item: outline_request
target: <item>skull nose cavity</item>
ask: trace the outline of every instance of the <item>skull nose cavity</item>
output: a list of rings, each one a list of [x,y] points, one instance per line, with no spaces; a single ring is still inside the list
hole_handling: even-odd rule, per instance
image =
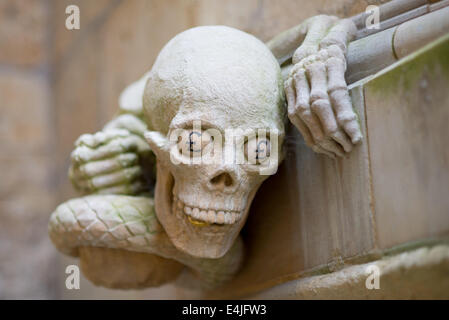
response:
[[[218,189],[222,189],[229,188],[235,185],[235,182],[231,175],[227,172],[221,172],[213,177],[210,181],[211,186],[214,188]]]

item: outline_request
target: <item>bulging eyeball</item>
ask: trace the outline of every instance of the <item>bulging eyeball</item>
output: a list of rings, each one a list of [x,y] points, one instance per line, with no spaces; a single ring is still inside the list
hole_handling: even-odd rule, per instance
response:
[[[263,163],[269,159],[271,151],[271,143],[269,139],[265,137],[253,137],[248,140],[245,145],[245,156],[248,163],[257,165]]]
[[[206,154],[209,150],[208,146],[210,145],[213,140],[211,136],[207,131],[195,129],[189,129],[187,130],[181,130],[177,140],[177,144],[179,153],[184,157],[191,158],[196,157],[200,157]]]

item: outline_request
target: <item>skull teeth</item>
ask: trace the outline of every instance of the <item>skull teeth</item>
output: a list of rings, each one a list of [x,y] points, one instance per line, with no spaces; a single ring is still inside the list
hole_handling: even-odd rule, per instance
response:
[[[174,205],[181,211],[188,216],[196,220],[205,222],[213,224],[222,224],[220,225],[229,224],[233,224],[241,219],[241,212],[219,210],[207,209],[185,205],[180,199],[174,198]]]

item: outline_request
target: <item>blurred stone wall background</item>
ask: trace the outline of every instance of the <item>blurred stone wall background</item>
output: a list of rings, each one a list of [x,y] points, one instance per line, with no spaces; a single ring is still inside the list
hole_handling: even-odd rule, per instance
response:
[[[46,233],[48,214],[58,201],[57,182],[58,176],[56,144],[57,133],[51,85],[51,30],[50,3],[46,1],[16,1],[0,0],[0,7],[0,158],[0,298],[52,298],[58,296],[58,272],[57,255],[53,249]]]
[[[81,290],[66,290],[64,268],[78,261],[58,255],[47,237],[47,219],[57,204],[75,195],[66,176],[73,143],[80,134],[99,130],[116,113],[118,96],[125,86],[138,78],[150,68],[157,54],[166,42],[179,32],[196,25],[221,24],[238,28],[255,35],[265,41],[280,32],[299,23],[308,17],[321,13],[348,16],[364,11],[367,5],[384,3],[388,0],[164,0],[0,0],[0,136],[0,298],[172,298],[193,297],[192,293],[169,286],[145,291],[113,291],[94,287],[82,278]],[[72,3],[80,7],[81,29],[69,31],[65,27],[65,8]]]

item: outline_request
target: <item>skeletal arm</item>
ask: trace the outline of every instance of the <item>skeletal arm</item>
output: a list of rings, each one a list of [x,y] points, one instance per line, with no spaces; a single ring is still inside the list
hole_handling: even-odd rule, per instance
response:
[[[347,45],[354,37],[357,30],[353,22],[347,19],[340,20],[335,17],[320,15],[307,20],[302,24],[286,31],[271,40],[267,44],[280,64],[286,66],[290,53],[294,51],[292,59],[292,67],[288,68],[284,84],[288,107],[288,115],[290,120],[301,133],[307,145],[316,152],[325,154],[333,158],[344,155],[352,150],[353,145],[359,143],[362,138],[357,116],[353,110],[345,79]]]
[[[281,33],[270,40],[266,44],[270,49],[278,61],[281,66],[291,58],[291,52],[296,52],[299,47],[301,46],[304,53],[304,58],[307,54],[312,54],[316,52],[320,41],[329,30],[330,26],[338,20],[338,18],[330,16],[320,15],[308,19],[302,23]]]
[[[147,128],[143,118],[141,103],[138,98],[138,92],[146,79],[142,79],[127,88],[120,98],[120,111],[118,116],[107,124],[102,130],[94,134],[82,134],[75,143],[75,148],[71,155],[71,166],[69,170],[69,176],[75,188],[85,194],[115,194],[138,195],[149,191],[155,179],[154,170],[155,158],[148,145],[144,140],[143,135]]]

